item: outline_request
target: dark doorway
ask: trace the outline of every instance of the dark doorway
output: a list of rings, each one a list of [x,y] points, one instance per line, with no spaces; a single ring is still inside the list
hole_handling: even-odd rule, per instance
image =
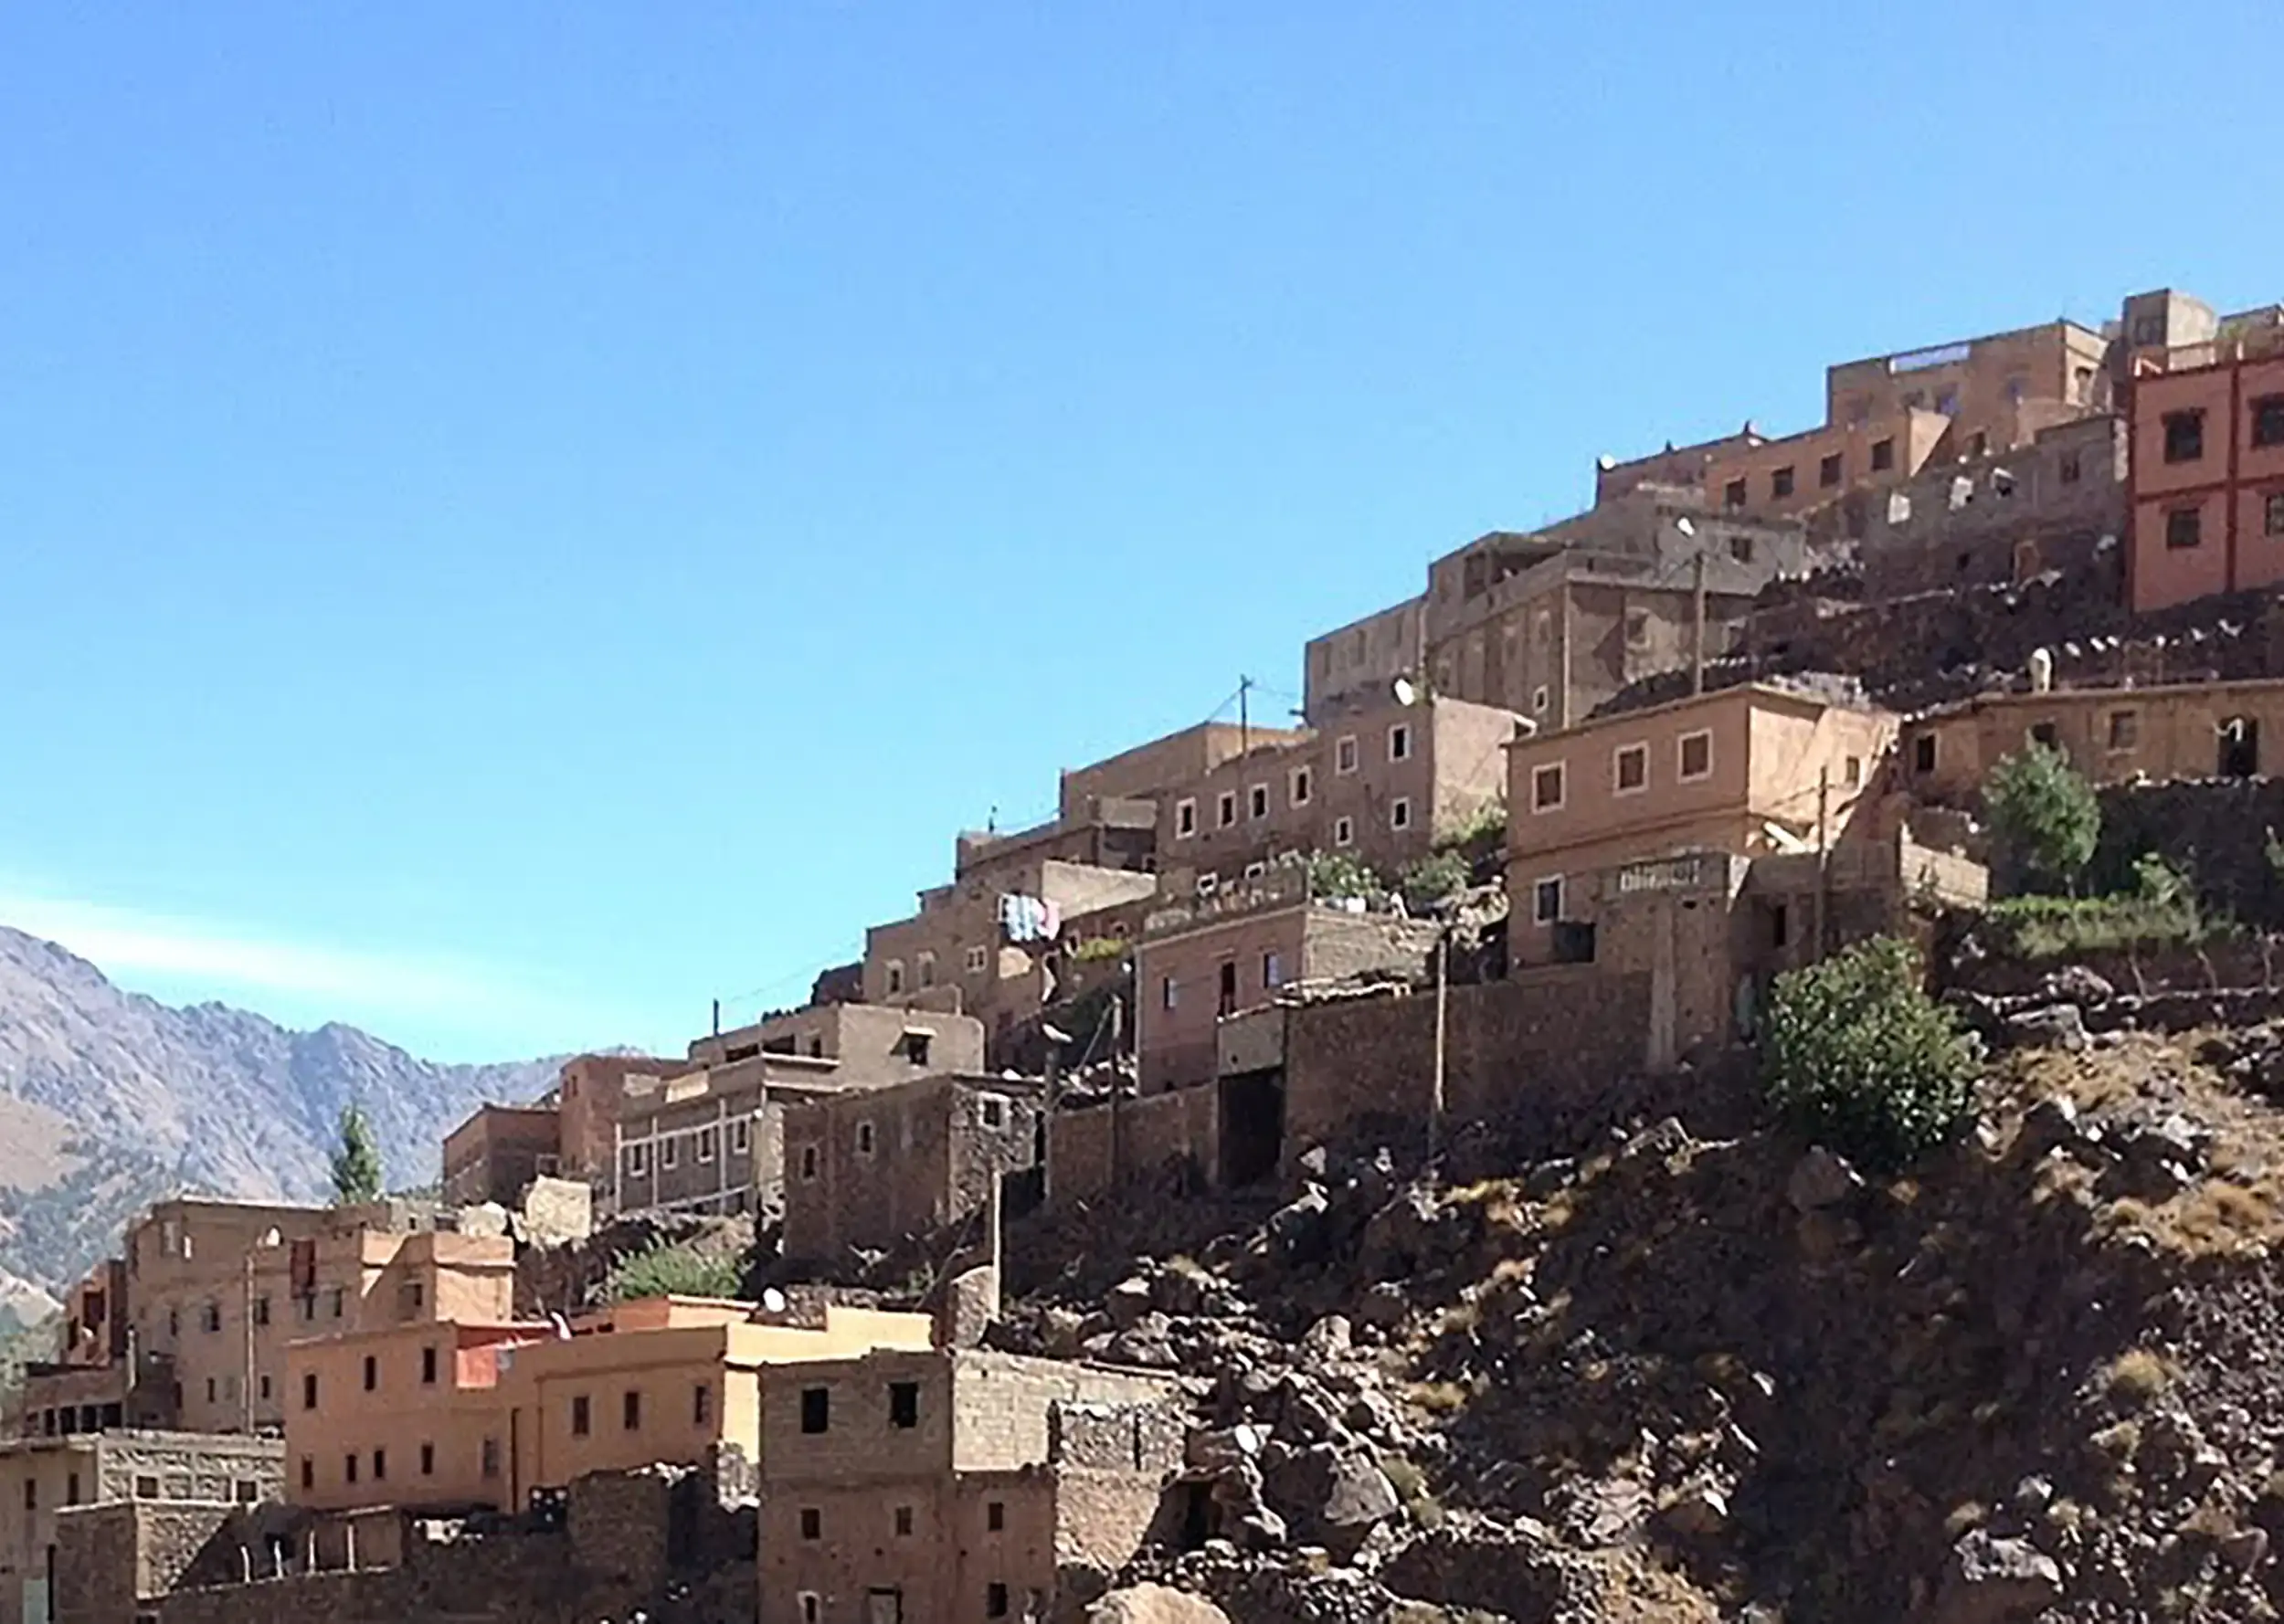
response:
[[[2250,778],[2259,775],[2259,734],[2258,719],[2239,716],[2224,721],[2218,727],[2217,773],[2220,776],[2231,778]]]
[[[866,1604],[866,1624],[902,1624],[902,1593],[898,1588],[872,1588],[868,1591]]]
[[[1180,1484],[1183,1498],[1180,1523],[1176,1544],[1179,1550],[1192,1551],[1201,1549],[1213,1535],[1215,1520],[1211,1484],[1202,1481]]]
[[[1221,1080],[1220,1112],[1221,1181],[1227,1186],[1241,1187],[1274,1176],[1281,1165],[1285,1101],[1284,1079],[1280,1070],[1271,1070],[1235,1074]]]
[[[1596,934],[1594,923],[1565,921],[1553,925],[1550,937],[1551,957],[1556,964],[1587,964],[1594,962],[1596,951]]]
[[[1219,987],[1218,1012],[1221,1017],[1225,1018],[1235,1014],[1237,1002],[1237,970],[1234,962],[1223,962],[1219,967]]]

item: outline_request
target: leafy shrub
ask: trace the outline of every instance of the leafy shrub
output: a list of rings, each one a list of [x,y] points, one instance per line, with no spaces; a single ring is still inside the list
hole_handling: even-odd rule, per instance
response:
[[[1504,800],[1496,797],[1484,802],[1449,828],[1434,844],[1437,851],[1455,851],[1480,846],[1504,848],[1508,820],[1507,807]]]
[[[1778,978],[1770,1003],[1761,1055],[1761,1081],[1767,1099],[1792,1126],[1872,1172],[1896,1172],[1955,1134],[1973,1114],[1977,1051],[1946,1009],[1929,997],[1920,985],[1918,954],[1904,942],[1881,936]]]
[[[659,1242],[623,1260],[612,1272],[606,1293],[611,1302],[624,1302],[670,1295],[718,1298],[735,1297],[742,1282],[738,1262],[735,1256],[700,1252],[686,1245]]]
[[[2035,743],[1997,763],[1984,780],[1983,797],[1992,826],[2005,849],[2029,877],[2056,890],[2072,887],[2095,852],[2101,824],[2099,802],[2092,787],[2057,747]]]
[[[1351,851],[1312,851],[1306,860],[1306,871],[1311,895],[1321,900],[1343,900],[1356,897],[1370,902],[1385,896],[1389,890],[1372,868]]]
[[[1398,889],[1405,902],[1407,910],[1414,913],[1426,912],[1449,901],[1465,889],[1471,873],[1465,858],[1457,851],[1445,849],[1420,859],[1406,868],[1399,879]]]

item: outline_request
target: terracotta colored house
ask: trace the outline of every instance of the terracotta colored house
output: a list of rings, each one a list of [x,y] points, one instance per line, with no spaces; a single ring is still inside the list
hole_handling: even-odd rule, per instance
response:
[[[2284,329],[2267,327],[2137,360],[2126,399],[2131,443],[2128,599],[2136,611],[2154,610],[2216,593],[2269,586],[2284,581]]]
[[[1750,684],[1602,718],[1564,733],[1519,740],[1509,747],[1509,964],[1517,970],[1578,955],[1563,928],[1575,919],[1570,878],[1683,852],[1713,852],[1742,857],[1834,845],[1872,802],[1898,726],[1894,716],[1770,684]]]

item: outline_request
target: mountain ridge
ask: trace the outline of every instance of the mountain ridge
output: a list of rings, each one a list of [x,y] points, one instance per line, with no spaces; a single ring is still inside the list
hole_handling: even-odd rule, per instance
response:
[[[393,1187],[434,1181],[442,1134],[481,1102],[534,1100],[553,1085],[561,1057],[475,1065],[432,1062],[342,1021],[300,1031],[219,1000],[176,1007],[115,986],[96,965],[48,940],[0,925],[0,1272],[55,1292],[108,1250],[121,1224],[144,1203],[179,1189],[248,1198],[320,1200],[330,1195],[327,1161],[342,1107],[354,1101],[373,1123]]]

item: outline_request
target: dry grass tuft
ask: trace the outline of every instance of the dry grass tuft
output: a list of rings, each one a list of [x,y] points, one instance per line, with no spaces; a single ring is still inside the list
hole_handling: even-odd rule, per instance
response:
[[[2136,1347],[2119,1355],[2108,1368],[2103,1385],[2110,1399],[2123,1408],[2133,1409],[2144,1407],[2169,1387],[2174,1372],[2165,1359],[2148,1349]]]

